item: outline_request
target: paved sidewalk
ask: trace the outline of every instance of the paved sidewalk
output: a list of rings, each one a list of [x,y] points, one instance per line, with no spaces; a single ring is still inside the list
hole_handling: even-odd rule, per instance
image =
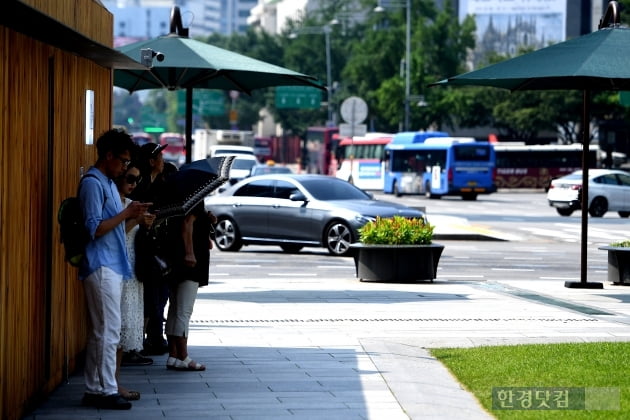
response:
[[[630,311],[627,307],[628,293],[622,286],[605,286],[604,290],[567,289],[559,282],[536,281],[536,294],[576,304],[572,309],[559,305],[539,302],[517,295],[528,282],[482,284],[438,281],[432,284],[397,284],[359,283],[355,278],[322,280],[278,278],[274,280],[253,277],[249,279],[220,281],[202,289],[195,310],[190,341],[191,355],[209,368],[204,372],[174,372],[165,370],[165,357],[156,357],[153,367],[123,367],[121,383],[142,393],[142,397],[129,412],[114,412],[80,407],[84,381],[81,375],[74,375],[28,418],[39,419],[233,419],[437,419],[454,418],[481,419],[491,418],[426,349],[435,347],[547,342],[630,340]],[[590,308],[594,314],[586,314],[574,308]]]
[[[165,370],[166,356],[154,357],[154,365],[147,367],[124,367],[120,383],[143,394],[130,411],[108,411],[82,407],[80,401],[84,388],[82,374],[74,374],[50,396],[48,400],[26,418],[51,420],[94,419],[298,419],[385,419],[493,419],[430,353],[430,348],[526,343],[608,341],[630,341],[630,289],[605,283],[603,290],[565,288],[563,282],[555,280],[480,282],[437,280],[433,283],[402,284],[360,283],[354,276],[354,267],[350,263],[336,278],[313,278],[298,274],[273,277],[253,271],[247,278],[221,277],[216,269],[210,286],[200,289],[193,316],[189,346],[191,357],[207,365],[206,372],[176,372]],[[442,233],[463,233],[460,229],[442,226]]]

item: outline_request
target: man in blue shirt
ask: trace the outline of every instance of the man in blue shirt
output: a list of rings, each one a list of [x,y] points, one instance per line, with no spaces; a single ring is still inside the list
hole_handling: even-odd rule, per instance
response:
[[[131,409],[131,403],[120,396],[115,375],[117,347],[120,339],[121,319],[120,315],[122,282],[131,277],[132,272],[127,255],[125,239],[124,221],[129,218],[136,218],[146,212],[151,203],[134,202],[124,209],[114,179],[124,174],[136,147],[130,135],[120,130],[109,130],[100,136],[96,144],[98,160],[86,173],[94,175],[82,180],[79,196],[85,224],[91,238],[86,247],[85,257],[79,269],[79,277],[83,281],[91,327],[88,336],[86,352],[85,372],[86,390],[82,404],[107,409]]]

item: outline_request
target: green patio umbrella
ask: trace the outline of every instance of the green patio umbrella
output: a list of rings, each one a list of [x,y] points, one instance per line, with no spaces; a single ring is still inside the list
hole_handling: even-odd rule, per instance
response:
[[[431,85],[473,85],[494,87],[512,90],[630,90],[630,28],[607,27],[586,35],[560,43],[477,70],[459,75],[437,82]]]
[[[241,91],[249,94],[255,89],[284,85],[303,85],[321,88],[321,84],[317,83],[315,78],[278,66],[258,60],[199,41],[172,33],[152,40],[141,41],[117,48],[121,52],[134,59],[140,59],[142,50],[150,49],[163,55],[163,60],[154,62],[152,68],[144,70],[121,69],[114,72],[114,85],[128,90],[132,92],[145,89],[165,88],[171,90],[191,88],[197,88]]]
[[[144,70],[118,69],[114,71],[114,85],[126,89],[131,93],[137,90],[163,88],[170,90],[186,89],[186,99],[186,160],[190,163],[192,139],[192,92],[193,88],[228,90],[234,90],[250,94],[252,90],[276,86],[310,86],[325,90],[324,86],[313,77],[188,38],[188,29],[182,27],[179,7],[173,7],[171,15],[171,33],[151,40],[141,41],[117,48],[121,52],[138,61],[147,51],[158,59],[153,61],[151,67]]]
[[[582,193],[583,201],[588,199],[588,165],[587,152],[589,143],[590,97],[592,91],[623,90],[630,90],[630,29],[619,26],[618,2],[612,0],[600,22],[598,31],[557,44],[477,70],[445,79],[432,84],[429,86],[475,85],[501,88],[513,91],[532,90],[583,90],[582,135],[583,152],[582,165],[583,172]],[[603,288],[601,283],[587,282],[587,274],[588,209],[582,204],[581,261],[581,282],[565,282],[565,287],[588,288]]]

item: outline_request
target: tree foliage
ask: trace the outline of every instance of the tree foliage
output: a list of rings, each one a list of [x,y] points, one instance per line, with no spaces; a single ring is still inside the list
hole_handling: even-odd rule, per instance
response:
[[[368,130],[395,132],[401,130],[404,119],[405,81],[404,62],[406,51],[406,10],[404,1],[390,2],[386,13],[375,13],[373,0],[321,0],[317,11],[309,11],[296,20],[289,21],[283,34],[271,34],[251,29],[244,34],[227,36],[213,35],[203,40],[216,46],[316,77],[323,86],[331,85],[330,99],[337,123],[340,104],[349,96],[359,96],[368,103]],[[533,142],[538,136],[558,134],[561,141],[568,143],[579,141],[581,132],[582,94],[577,91],[531,91],[511,93],[501,89],[477,87],[427,87],[432,83],[467,71],[467,55],[475,46],[475,21],[470,16],[460,22],[449,1],[439,8],[434,0],[411,0],[411,26],[410,119],[410,130],[437,129],[452,131],[457,128],[491,127],[499,135]],[[308,126],[325,124],[327,120],[326,92],[322,93],[322,106],[316,109],[277,109],[275,105],[275,88],[268,88],[241,95],[234,102],[225,91],[226,111],[224,115],[204,118],[196,124],[212,128],[230,128],[228,112],[233,106],[238,114],[238,128],[248,130],[258,122],[260,109],[265,107],[287,132],[302,136]],[[176,129],[183,116],[177,114],[178,108],[169,104],[173,99],[169,92],[157,90],[150,93],[144,105],[131,97],[115,96],[115,123],[140,116],[143,107],[149,107],[156,113],[166,113],[169,129]],[[591,114],[594,121],[628,118],[628,110],[619,104],[617,92],[594,93]],[[326,39],[323,29],[329,29],[331,80],[327,80]],[[630,0],[622,0],[622,22],[629,22]],[[485,65],[511,58],[491,54],[486,58]]]

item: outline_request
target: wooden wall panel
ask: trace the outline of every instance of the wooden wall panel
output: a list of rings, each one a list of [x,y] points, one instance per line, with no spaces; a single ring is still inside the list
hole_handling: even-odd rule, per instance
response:
[[[95,90],[95,139],[111,125],[111,72],[78,57],[61,54],[55,54],[55,73],[60,76],[55,79],[53,106],[57,110],[72,110],[68,112],[60,112],[56,117],[54,123],[53,170],[58,181],[54,183],[53,196],[54,209],[58,207],[62,200],[71,195],[75,194],[81,171],[86,171],[96,161],[96,147],[85,145],[84,131],[85,99],[85,89]],[[59,242],[59,231],[57,226],[53,233],[53,302],[64,302],[60,307],[53,308],[52,341],[56,349],[64,349],[65,358],[52,357],[52,363],[60,363],[51,369],[65,375],[66,370],[72,371],[75,367],[75,356],[85,347],[85,336],[81,334],[68,334],[68,331],[85,331],[87,327],[87,318],[84,308],[84,299],[82,286],[78,278],[77,269],[64,262],[63,248]],[[66,320],[66,314],[74,315]]]
[[[47,94],[41,90],[47,85],[47,67],[39,64],[47,61],[48,47],[42,44],[37,44],[22,36],[8,33],[8,70],[5,93],[7,122],[2,134],[4,163],[2,185],[3,196],[2,241],[6,260],[3,265],[3,286],[6,302],[3,306],[3,339],[6,357],[2,358],[4,383],[3,406],[28,401],[33,391],[32,386],[43,382],[45,356],[44,339],[46,315],[45,310],[46,296],[44,262],[47,241],[45,228],[48,222],[44,209],[48,199],[45,185],[47,162],[46,138],[47,134]],[[28,50],[30,54],[18,54],[22,50]]]
[[[0,377],[6,378],[7,364],[10,360],[9,351],[9,344],[7,338],[7,315],[10,310],[7,291],[9,255],[4,233],[4,227],[6,220],[8,196],[5,184],[8,178],[7,165],[7,151],[9,143],[1,140],[7,132],[7,128],[9,124],[8,111],[8,95],[0,95],[0,213]],[[0,26],[0,92],[6,92],[8,88],[8,72],[3,70],[8,68],[9,31]],[[5,380],[0,380],[0,418],[6,413],[7,384]]]
[[[99,66],[90,61],[51,47],[0,26],[0,182],[0,379],[0,419],[18,419],[44,395],[56,387],[76,365],[77,356],[84,350],[87,321],[82,285],[77,276],[77,270],[65,263],[55,211],[63,199],[75,193],[82,166],[86,170],[96,159],[95,145],[85,145],[85,89],[95,90],[95,138],[111,126],[112,88],[111,70]]]

